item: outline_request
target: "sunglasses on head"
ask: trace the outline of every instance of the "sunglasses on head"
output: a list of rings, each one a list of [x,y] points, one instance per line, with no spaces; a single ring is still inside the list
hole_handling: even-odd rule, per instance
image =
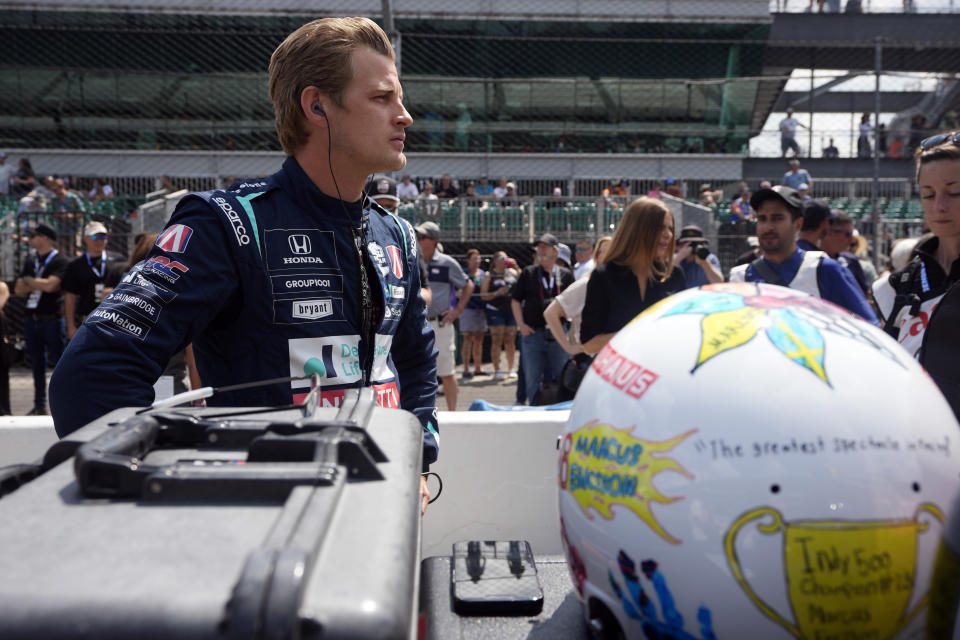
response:
[[[955,144],[960,144],[960,132],[953,133],[944,133],[932,136],[925,139],[920,142],[920,148],[924,151],[937,146],[949,140]]]
[[[108,234],[104,233],[96,233],[91,235],[87,237],[89,237],[93,240],[104,240],[108,239]]]

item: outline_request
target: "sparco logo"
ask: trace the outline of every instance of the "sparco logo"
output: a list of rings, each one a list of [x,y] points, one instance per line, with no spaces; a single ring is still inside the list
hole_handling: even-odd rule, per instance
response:
[[[298,255],[305,255],[311,253],[311,244],[310,239],[307,235],[299,234],[296,234],[288,236],[288,244],[292,253]]]
[[[212,199],[221,209],[226,215],[232,226],[239,245],[244,246],[249,244],[250,240],[249,236],[239,216],[232,207],[230,203],[225,198],[219,197],[213,197]]]

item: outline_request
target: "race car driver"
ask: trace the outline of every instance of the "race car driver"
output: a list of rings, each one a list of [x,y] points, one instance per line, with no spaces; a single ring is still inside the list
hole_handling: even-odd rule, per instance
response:
[[[381,405],[411,410],[423,426],[424,467],[436,460],[438,452],[435,400],[437,352],[421,299],[416,238],[410,225],[369,201],[362,192],[368,174],[403,169],[405,130],[413,121],[404,107],[392,48],[384,32],[367,18],[333,18],[313,21],[292,32],[270,57],[269,84],[280,142],[289,156],[279,171],[264,180],[243,182],[230,189],[188,195],[183,199],[146,259],[134,266],[77,333],[50,381],[51,406],[57,432],[62,437],[116,407],[149,405],[153,399],[153,385],[171,356],[192,342],[203,384],[215,387],[281,377],[321,373],[324,403],[336,404],[348,387],[371,386]],[[308,381],[293,381],[214,395],[208,403],[223,406],[275,406],[297,401],[309,391]],[[428,498],[425,480],[421,484],[423,509]]]

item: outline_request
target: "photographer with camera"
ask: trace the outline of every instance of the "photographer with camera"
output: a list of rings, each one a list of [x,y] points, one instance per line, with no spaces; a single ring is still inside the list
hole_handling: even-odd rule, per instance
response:
[[[687,288],[697,287],[702,285],[718,283],[724,281],[720,263],[717,257],[710,252],[709,243],[703,235],[702,229],[695,225],[688,225],[683,227],[677,242],[677,250],[674,256],[674,263],[680,266],[685,275]]]

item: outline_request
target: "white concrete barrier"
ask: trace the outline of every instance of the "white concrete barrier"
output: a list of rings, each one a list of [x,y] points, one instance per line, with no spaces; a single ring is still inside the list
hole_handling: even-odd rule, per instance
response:
[[[423,521],[423,556],[448,555],[455,541],[474,539],[527,539],[537,554],[562,554],[557,505],[557,440],[569,415],[569,411],[531,411],[527,412],[440,412],[438,419],[441,426],[440,459],[431,469],[442,477],[443,491],[438,501],[430,506]],[[51,418],[47,417],[0,417],[0,466],[38,460],[57,439]]]
[[[443,479],[443,492],[437,502],[429,506],[423,521],[422,557],[451,554],[452,543],[462,540],[492,540],[527,539],[536,554],[563,554],[560,540],[557,494],[557,438],[562,432],[570,411],[531,411],[527,412],[440,412],[440,453],[438,462],[430,467]]]
[[[58,440],[54,429],[52,417],[46,416],[15,416],[0,417],[0,467],[13,464],[34,462],[43,456],[49,446]]]

